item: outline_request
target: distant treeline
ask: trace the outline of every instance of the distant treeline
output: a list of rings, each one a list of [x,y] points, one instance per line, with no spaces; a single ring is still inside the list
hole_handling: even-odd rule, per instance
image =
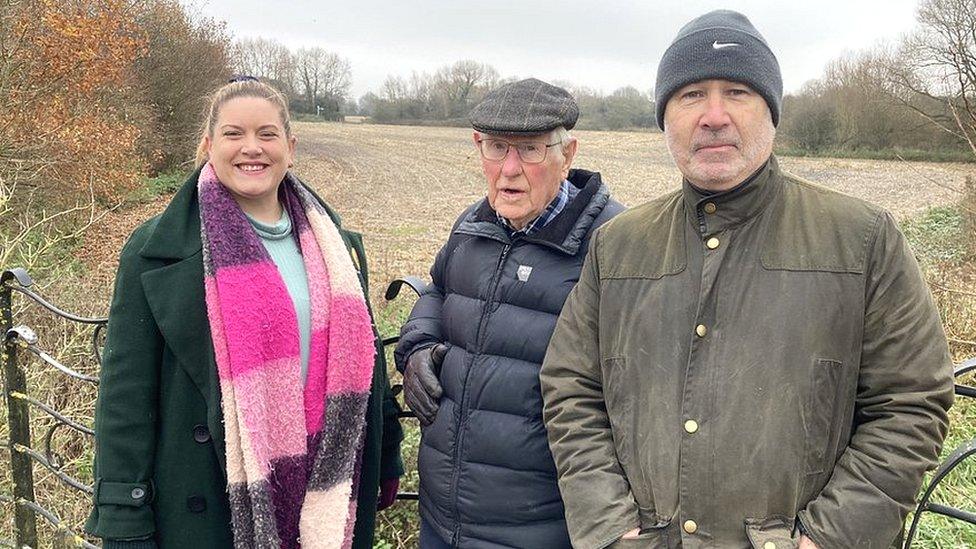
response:
[[[916,29],[893,45],[851,54],[831,62],[821,78],[808,82],[799,91],[785,96],[777,146],[789,153],[971,160],[976,159],[976,4],[976,0],[925,0],[919,4]],[[466,114],[492,89],[516,78],[502,75],[490,65],[473,60],[460,60],[432,72],[388,76],[378,90],[373,90],[356,99],[349,96],[351,68],[348,60],[317,47],[293,52],[276,41],[259,38],[237,41],[231,51],[235,71],[268,78],[290,96],[293,109],[335,120],[345,115],[360,115],[375,123],[466,126]],[[595,130],[656,129],[653,91],[624,87],[607,94],[565,82],[555,81],[575,94],[582,113],[577,128]]]
[[[830,62],[822,77],[807,83],[797,92],[785,95],[778,144],[781,150],[794,154],[828,154],[964,160],[976,159],[966,139],[953,120],[952,107],[964,112],[961,96],[951,103],[951,96],[923,89],[924,79],[914,73],[913,63],[920,63],[917,52],[903,46],[852,54]],[[389,75],[379,89],[362,95],[358,100],[349,97],[350,63],[337,55],[317,48],[292,51],[274,40],[250,39],[238,41],[232,49],[236,72],[258,75],[279,86],[289,97],[294,111],[309,113],[334,121],[345,115],[367,116],[374,123],[467,126],[467,114],[490,90],[511,81],[512,77],[501,77],[495,67],[472,60],[461,60],[430,73],[413,73],[408,77]],[[556,80],[576,97],[582,114],[576,128],[590,130],[657,129],[653,93],[626,86],[608,94]],[[929,86],[936,87],[942,84],[929,78]],[[916,83],[908,89],[904,82]]]
[[[351,83],[351,65],[348,60],[321,48],[304,48],[293,51],[276,40],[261,38],[245,38],[235,42],[231,50],[233,72],[261,77],[282,90],[289,98],[293,112],[314,114],[325,119],[336,120],[345,115],[363,115],[378,123],[400,123],[465,125],[467,114],[491,89],[516,79],[512,77],[502,78],[494,67],[472,60],[461,60],[443,67],[432,73],[413,73],[408,77],[390,75],[378,90],[368,92],[356,100],[349,95]],[[655,126],[652,94],[629,87],[621,88],[608,95],[562,82],[556,82],[573,92],[580,104],[581,116],[578,126],[583,129],[607,130],[649,128]]]
[[[922,0],[917,8],[915,28],[894,43],[847,55],[828,64],[823,76],[806,84],[799,92],[784,98],[783,115],[778,134],[780,146],[796,154],[811,154],[919,159],[976,161],[976,0]]]
[[[356,102],[346,102],[348,113],[367,116],[378,123],[412,123],[427,124],[439,122],[451,125],[466,125],[468,112],[492,89],[516,79],[511,77],[501,79],[497,70],[489,65],[470,60],[463,60],[443,67],[432,74],[415,72],[408,78],[390,75],[377,92],[368,92]],[[645,128],[654,126],[654,104],[651,96],[632,87],[621,88],[608,95],[559,81],[555,83],[569,89],[577,99],[581,112],[578,129],[610,130]]]
[[[930,78],[927,89],[922,78],[907,75],[912,70],[903,50],[876,50],[842,57],[830,63],[823,77],[809,82],[799,91],[785,96],[778,136],[778,149],[793,154],[824,154],[893,158],[974,161],[976,156],[970,140],[974,133],[969,108],[975,104],[972,93],[953,95],[929,89],[944,86],[938,80]],[[344,101],[344,113],[367,116],[377,123],[467,126],[466,113],[491,89],[510,80],[500,78],[493,67],[471,61],[460,61],[431,75],[414,73],[409,79],[390,76],[377,94],[369,91],[356,102]],[[560,82],[575,95],[582,111],[577,129],[601,130],[657,129],[653,94],[630,87],[621,88],[608,95]],[[907,87],[903,82],[915,82],[912,88]]]
[[[312,114],[328,120],[339,120],[342,114],[347,114],[351,111],[346,104],[351,84],[351,64],[347,59],[319,47],[301,48],[293,51],[276,40],[260,38],[244,38],[235,42],[230,51],[234,74],[259,77],[271,83],[289,98],[290,108],[293,112]]]
[[[976,150],[973,146],[974,119],[966,113],[966,97],[921,91],[921,87],[909,88],[902,79],[908,66],[907,59],[898,57],[898,51],[880,49],[851,55],[831,63],[822,78],[809,82],[797,93],[784,97],[783,118],[778,132],[779,146],[792,154],[836,155],[888,158],[976,161]],[[974,106],[971,93],[967,100]]]
[[[490,90],[515,78],[477,60],[450,62],[432,73],[390,75],[380,87],[358,98],[351,97],[352,63],[335,51],[314,47],[291,50],[275,40],[259,38],[234,39],[222,22],[195,16],[178,0],[133,3],[128,0],[25,0],[0,3],[0,184],[18,183],[23,191],[44,187],[50,197],[69,199],[90,194],[115,200],[147,175],[188,166],[199,138],[199,123],[205,95],[237,72],[264,78],[286,93],[295,114],[339,121],[345,115],[363,115],[373,122],[466,125],[466,114]],[[923,0],[918,7],[916,28],[896,43],[831,61],[823,76],[785,98],[778,147],[792,153],[944,159],[976,159],[976,0]],[[653,91],[625,87],[608,94],[557,81],[576,95],[581,109],[579,129],[655,129]]]

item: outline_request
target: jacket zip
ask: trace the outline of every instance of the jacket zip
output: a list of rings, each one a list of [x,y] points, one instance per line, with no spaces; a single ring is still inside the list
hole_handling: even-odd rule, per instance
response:
[[[491,310],[499,284],[502,268],[514,243],[509,243],[504,246],[495,268],[476,334],[477,345],[464,379],[462,390],[460,417],[458,429],[458,434],[453,453],[451,492],[453,497],[455,526],[451,542],[452,547],[458,547],[460,528],[457,487],[460,466],[460,450],[463,445],[467,416],[468,381],[475,357],[481,354],[483,341],[483,329]]]

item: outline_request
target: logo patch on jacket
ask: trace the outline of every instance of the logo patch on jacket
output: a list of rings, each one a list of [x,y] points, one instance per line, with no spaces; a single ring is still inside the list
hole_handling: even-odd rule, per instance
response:
[[[518,279],[522,282],[527,282],[532,271],[532,267],[527,265],[520,265],[517,271],[517,275]]]

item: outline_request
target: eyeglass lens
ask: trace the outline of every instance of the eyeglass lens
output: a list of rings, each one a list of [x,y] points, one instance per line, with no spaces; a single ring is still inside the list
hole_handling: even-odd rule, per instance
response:
[[[537,163],[541,162],[545,159],[547,148],[545,144],[541,142],[538,143],[534,142],[510,143],[506,141],[497,139],[482,139],[481,146],[482,153],[487,160],[503,160],[507,155],[510,147],[514,147],[521,161],[528,163]]]

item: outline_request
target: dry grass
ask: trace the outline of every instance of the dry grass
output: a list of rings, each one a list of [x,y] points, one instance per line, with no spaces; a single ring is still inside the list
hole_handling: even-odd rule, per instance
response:
[[[345,226],[365,233],[372,281],[371,294],[383,332],[390,335],[409,312],[410,298],[386,305],[381,298],[387,281],[403,273],[425,275],[440,245],[445,241],[451,225],[463,208],[484,195],[484,181],[469,130],[454,128],[296,123],[299,141],[296,173],[315,188],[342,215]],[[909,163],[862,160],[783,158],[780,164],[793,173],[884,206],[904,221],[936,206],[954,203],[959,197],[946,187],[962,188],[965,175],[974,169],[973,165]],[[678,187],[679,179],[659,133],[575,132],[581,143],[576,166],[601,172],[616,198],[632,206]],[[51,282],[45,292],[66,308],[91,315],[105,315],[118,254],[126,236],[142,221],[163,209],[169,197],[164,196],[108,214],[89,234],[73,255],[84,267],[75,274]],[[29,383],[33,392],[90,426],[94,391],[82,384],[60,379],[32,364]],[[41,344],[48,349],[70,349],[59,358],[93,372],[83,333],[35,315],[28,320],[43,325]],[[377,547],[416,547],[415,503],[401,503],[380,517]],[[973,316],[976,306],[971,296],[938,290],[936,294],[951,336],[964,341],[976,338]],[[71,524],[80,526],[87,512],[87,500],[62,488],[38,468],[38,496]],[[90,445],[60,430],[58,448],[72,460],[69,469],[90,482]],[[960,265],[956,271],[940,270],[930,277],[933,282],[957,288],[962,280],[972,288],[973,270]],[[410,426],[404,449],[410,471],[403,485],[415,489],[417,480],[414,469],[418,432]],[[9,505],[0,504],[0,538],[11,538],[12,523]],[[957,410],[954,422],[976,426],[976,406]],[[5,454],[0,455],[0,493],[10,493]],[[971,498],[976,481],[970,475],[961,485],[962,498]],[[976,348],[955,344],[956,358],[976,352]],[[951,526],[938,526],[927,540],[939,536],[938,528],[955,533]],[[35,442],[39,445],[43,431],[35,420]],[[6,422],[0,428],[0,438],[6,438]],[[958,431],[949,442],[961,440]]]

